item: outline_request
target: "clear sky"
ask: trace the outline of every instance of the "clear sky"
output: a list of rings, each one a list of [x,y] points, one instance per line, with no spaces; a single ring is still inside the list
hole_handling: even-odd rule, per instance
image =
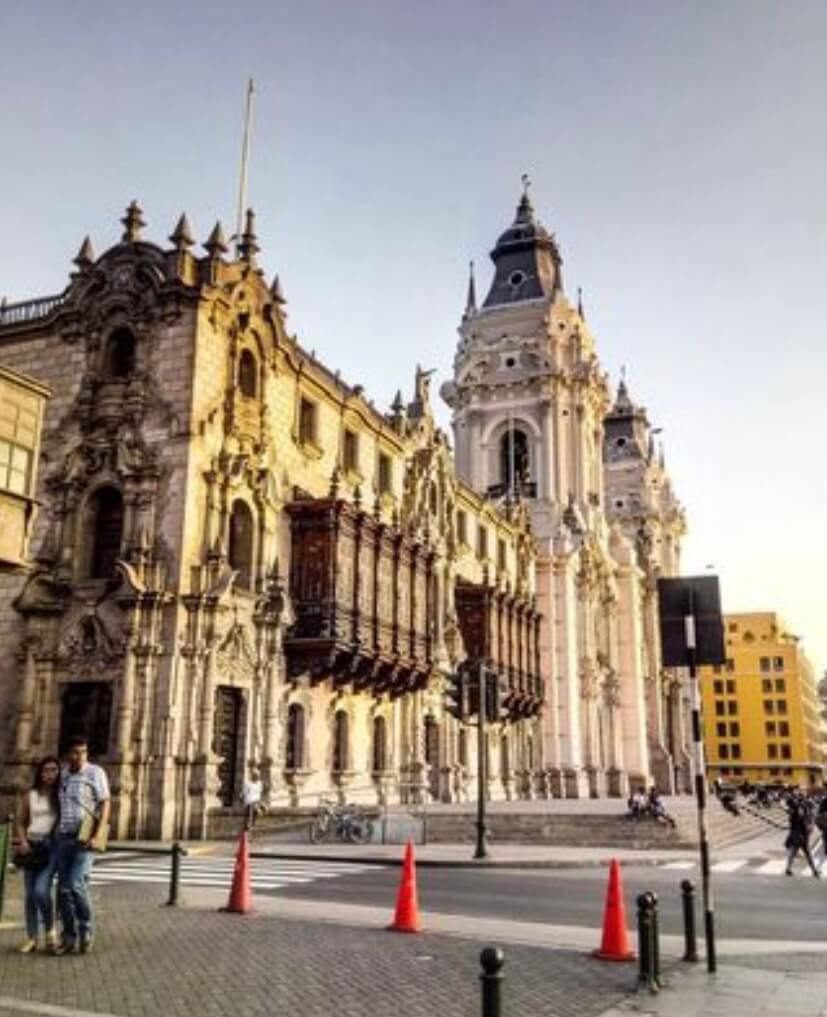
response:
[[[561,243],[568,293],[581,286],[602,359],[614,380],[625,363],[631,392],[664,430],[667,460],[690,521],[685,570],[720,572],[726,610],[781,610],[820,668],[827,664],[825,612],[827,475],[825,302],[827,298],[827,5],[821,0],[349,0],[103,3],[29,1],[0,8],[0,293],[12,300],[61,290],[85,232],[99,252],[119,238],[121,211],[133,197],[142,202],[151,239],[163,241],[184,209],[202,240],[218,216],[232,233],[246,78],[254,75],[258,89],[250,180],[266,271],[281,273],[292,327],[306,346],[386,405],[400,383],[410,392],[415,363],[438,368],[440,382],[450,371],[470,258],[476,258],[480,289],[488,284],[488,250],[514,213],[521,172],[531,173],[535,207]]]

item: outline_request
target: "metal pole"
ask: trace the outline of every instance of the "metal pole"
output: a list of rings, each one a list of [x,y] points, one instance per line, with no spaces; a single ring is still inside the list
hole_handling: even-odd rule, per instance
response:
[[[706,780],[701,713],[701,695],[697,671],[695,618],[694,613],[694,593],[689,589],[689,614],[685,617],[686,639],[688,653],[693,736],[693,760],[698,822],[699,841],[707,967],[708,973],[715,973],[717,969],[714,924],[714,908],[710,869],[710,855],[705,816],[706,794]]]
[[[695,890],[692,882],[687,879],[681,882],[685,944],[685,949],[683,961],[695,964],[698,960],[695,916]]]
[[[9,814],[5,822],[0,829],[0,921],[2,921],[5,902],[5,892],[7,872],[9,863],[10,851],[13,833],[13,816]]]
[[[243,137],[239,186],[236,232],[236,250],[237,250],[244,227],[243,221],[246,203],[248,167],[252,124],[252,110],[254,90],[253,78],[249,78],[246,99],[245,121]]]
[[[482,986],[482,1006],[481,1011],[482,1017],[501,1017],[501,993],[503,977],[502,971],[505,961],[505,956],[501,949],[493,947],[487,947],[480,953],[480,962],[483,969],[480,979]]]
[[[637,898],[638,940],[639,967],[637,991],[645,988],[654,993],[658,991],[654,975],[652,929],[652,900],[650,894],[642,893]]]
[[[187,854],[187,850],[177,841],[172,844],[171,853],[170,886],[169,891],[169,898],[165,906],[173,907],[178,905],[180,897],[180,877],[181,857]]]
[[[487,831],[486,822],[486,810],[487,774],[485,745],[486,725],[486,695],[487,673],[485,666],[480,662],[479,667],[478,728],[478,791],[476,831],[477,837],[474,859],[484,859],[488,857],[486,838]]]
[[[655,892],[649,891],[651,914],[651,964],[654,982],[657,988],[663,987],[660,968],[659,937],[659,929],[658,898]]]

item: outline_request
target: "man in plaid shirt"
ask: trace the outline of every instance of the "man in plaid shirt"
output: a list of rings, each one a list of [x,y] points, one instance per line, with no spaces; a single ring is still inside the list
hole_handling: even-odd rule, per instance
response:
[[[56,864],[58,879],[58,897],[62,926],[62,940],[58,952],[73,953],[77,945],[82,954],[91,950],[93,939],[93,915],[89,890],[89,878],[93,859],[91,843],[96,831],[108,824],[110,809],[110,795],[108,782],[104,769],[88,761],[88,745],[85,737],[77,736],[70,743],[67,756],[68,764],[62,771],[59,786],[60,816],[57,831]]]

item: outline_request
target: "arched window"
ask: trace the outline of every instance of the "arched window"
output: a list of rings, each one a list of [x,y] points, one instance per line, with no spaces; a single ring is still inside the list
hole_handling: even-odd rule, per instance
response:
[[[288,711],[286,752],[285,765],[288,770],[299,770],[303,768],[304,760],[304,748],[305,724],[304,711],[301,705],[295,703],[290,705]]]
[[[89,541],[88,573],[89,577],[107,579],[114,576],[116,560],[120,557],[123,534],[124,508],[122,494],[114,487],[104,487],[97,490],[90,500],[87,512],[87,533]]]
[[[372,768],[374,772],[384,772],[387,768],[387,749],[386,726],[385,718],[381,716],[377,716],[374,720],[373,727],[373,749]]]
[[[340,773],[348,770],[349,750],[349,719],[347,713],[343,710],[338,710],[334,718],[334,736],[332,768],[334,772]]]
[[[248,590],[252,589],[253,573],[253,558],[254,530],[253,515],[247,504],[241,500],[236,500],[233,504],[230,518],[229,537],[229,561],[230,567],[239,573],[236,584],[241,589]]]
[[[249,398],[255,398],[257,393],[258,381],[258,376],[257,360],[250,350],[244,349],[239,357],[238,370],[238,384],[242,396]]]
[[[529,480],[529,468],[530,464],[528,438],[525,432],[515,427],[506,431],[503,435],[500,442],[500,469],[501,481],[508,491],[516,491]]]
[[[135,365],[135,342],[133,334],[127,328],[119,328],[110,335],[106,345],[104,360],[104,375],[108,378],[127,378],[133,373]]]

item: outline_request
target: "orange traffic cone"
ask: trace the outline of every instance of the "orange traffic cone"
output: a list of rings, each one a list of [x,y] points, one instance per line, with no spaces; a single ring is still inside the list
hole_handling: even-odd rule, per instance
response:
[[[612,859],[610,867],[609,880],[606,897],[601,945],[599,949],[594,951],[594,956],[604,960],[615,961],[626,961],[633,960],[635,956],[629,945],[626,924],[625,909],[619,864],[616,859]]]
[[[252,900],[250,880],[250,868],[248,834],[245,830],[240,837],[236,855],[232,883],[227,907],[219,909],[224,912],[243,914],[249,913],[252,909]]]
[[[414,852],[413,843],[409,840],[406,847],[400,884],[397,899],[395,914],[393,923],[388,927],[389,931],[416,933],[421,931],[421,925],[418,906]]]

